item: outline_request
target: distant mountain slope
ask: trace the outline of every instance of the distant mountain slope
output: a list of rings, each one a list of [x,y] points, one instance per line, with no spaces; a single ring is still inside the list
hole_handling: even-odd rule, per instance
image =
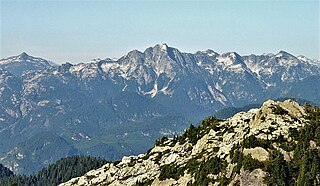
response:
[[[19,160],[10,153],[18,144],[34,137],[45,131],[50,132],[66,141],[71,149],[76,149],[78,154],[103,156],[109,160],[115,160],[125,155],[141,153],[151,146],[154,140],[163,135],[173,136],[184,131],[190,122],[196,123],[202,118],[215,114],[218,110],[229,107],[242,107],[246,105],[260,103],[270,98],[289,97],[299,98],[318,103],[320,96],[318,82],[320,70],[311,60],[305,60],[283,51],[275,54],[242,56],[235,52],[230,52],[219,54],[211,50],[199,51],[193,54],[182,52],[165,44],[158,44],[143,51],[134,50],[118,59],[100,59],[74,65],[67,63],[57,66],[48,65],[48,61],[30,56],[24,53],[1,61],[0,74],[0,162],[9,167],[16,163],[20,167]],[[48,154],[42,155],[52,163],[60,157]],[[35,166],[34,170],[21,168],[15,168],[20,173],[31,173],[28,171],[37,171]],[[27,157],[23,166],[34,161]],[[40,162],[42,166],[47,164]]]
[[[243,107],[228,107],[220,110],[215,113],[215,117],[219,118],[220,119],[226,119],[233,116],[234,115],[239,112],[246,112],[251,109],[260,107],[262,105],[258,104],[251,104],[247,105]]]
[[[32,173],[36,170],[40,170],[43,167],[47,166],[51,163],[62,157],[72,156],[73,155],[78,154],[78,150],[71,145],[64,139],[50,132],[43,132],[33,136],[25,141],[20,143],[11,150],[2,158],[1,157],[1,162],[7,166],[11,170],[17,173]]]
[[[30,56],[26,53],[24,52],[20,54],[21,55],[11,57],[4,59],[0,59],[0,68],[7,70],[14,74],[18,76],[20,76],[25,72],[31,70],[42,70],[49,67],[57,65],[55,63],[45,60],[41,58],[38,58]]]
[[[203,120],[199,127],[191,126],[183,135],[172,138],[164,137],[156,142],[154,146],[144,154],[136,156],[123,157],[120,162],[108,163],[98,169],[89,171],[85,175],[70,180],[59,186],[92,185],[115,185],[119,186],[142,185],[226,185],[239,185],[243,186],[250,185],[319,185],[320,167],[320,139],[319,135],[320,127],[320,108],[309,105],[300,106],[297,102],[290,100],[279,102],[268,100],[259,108],[239,113],[226,120],[219,120],[213,117]]]

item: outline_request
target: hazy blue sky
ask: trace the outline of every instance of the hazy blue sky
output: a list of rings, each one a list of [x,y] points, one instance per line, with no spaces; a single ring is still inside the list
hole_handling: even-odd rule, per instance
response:
[[[154,2],[148,1],[35,1],[17,1],[1,0],[1,58],[15,55],[24,51],[32,55],[42,57],[60,63],[68,61],[74,63],[87,61],[93,58],[120,57],[133,49],[143,50],[158,43],[166,43],[170,46],[176,47],[185,52],[193,52],[210,48],[219,53],[231,51],[236,51],[242,55],[249,54],[276,53],[282,49],[296,55],[302,54],[310,58],[319,58],[319,1],[237,1],[158,1]]]

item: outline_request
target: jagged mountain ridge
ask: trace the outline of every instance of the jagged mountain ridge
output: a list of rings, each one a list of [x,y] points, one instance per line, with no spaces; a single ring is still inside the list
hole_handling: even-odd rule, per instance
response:
[[[0,134],[1,158],[7,157],[0,162],[7,162],[6,166],[19,164],[15,153],[13,158],[6,155],[12,152],[18,143],[33,137],[44,131],[52,131],[83,153],[99,156],[104,156],[108,159],[116,159],[124,155],[142,152],[152,144],[153,140],[163,135],[171,135],[184,130],[188,121],[194,121],[213,114],[217,110],[231,106],[237,107],[253,103],[258,103],[269,98],[288,97],[297,97],[315,101],[319,100],[320,86],[316,86],[319,78],[319,68],[309,62],[304,62],[293,56],[283,51],[278,54],[272,54],[256,56],[241,56],[234,52],[219,54],[211,50],[193,53],[184,53],[165,44],[158,44],[142,52],[134,50],[119,59],[94,60],[90,62],[73,65],[68,63],[57,66],[50,66],[43,69],[24,70],[21,76],[15,75],[8,70],[0,70],[0,99],[2,104],[0,108]],[[45,159],[50,161],[37,163],[44,165],[53,161],[51,154]],[[272,76],[268,76],[268,71],[272,72]],[[309,91],[303,91],[307,85]],[[20,172],[24,170],[17,168]]]
[[[203,107],[201,111],[209,112],[207,108],[211,109],[214,108],[219,109],[227,105],[246,105],[248,101],[253,102],[271,97],[286,97],[290,96],[295,97],[294,92],[291,91],[295,84],[311,76],[319,76],[320,69],[309,60],[302,60],[286,52],[281,51],[277,54],[241,56],[234,52],[225,53],[220,55],[210,50],[193,54],[181,52],[177,49],[169,47],[165,44],[161,44],[148,48],[143,52],[135,50],[130,52],[125,56],[116,61],[109,60],[86,64],[76,65],[70,69],[75,74],[83,78],[91,76],[106,76],[119,84],[122,90],[134,91],[142,95],[148,96],[156,100],[175,102],[189,101],[192,105]],[[179,100],[184,96],[188,100]],[[186,86],[191,86],[195,86],[194,89]],[[180,87],[183,87],[180,93]]]
[[[81,79],[102,79],[106,81],[110,80],[118,84],[110,89],[117,89],[116,92],[120,90],[134,91],[141,95],[150,97],[158,101],[172,103],[189,101],[192,106],[201,107],[201,112],[194,114],[194,110],[189,111],[185,110],[185,115],[205,113],[200,118],[211,113],[212,108],[220,109],[227,105],[239,106],[248,104],[247,102],[256,102],[271,97],[295,97],[294,92],[290,91],[297,82],[303,81],[307,77],[319,75],[319,68],[309,62],[305,62],[283,51],[275,55],[271,54],[256,56],[254,55],[241,57],[240,55],[234,52],[222,54],[220,55],[209,50],[205,52],[198,52],[194,54],[186,53],[182,53],[177,49],[169,47],[165,44],[160,44],[149,48],[142,52],[135,50],[130,52],[125,56],[116,61],[108,59],[75,65],[71,65],[70,69],[70,73]],[[57,73],[54,70],[50,73]],[[111,82],[108,86],[112,86]],[[314,102],[316,98],[312,98]]]
[[[0,59],[0,68],[7,70],[14,74],[18,76],[21,76],[23,72],[33,70],[42,70],[49,67],[56,66],[56,64],[52,62],[41,58],[30,56],[27,53],[23,52],[21,54],[17,56],[13,56],[8,58],[2,59]]]
[[[319,185],[318,179],[320,167],[319,134],[314,132],[320,129],[319,121],[320,115],[320,108],[313,108],[309,105],[301,106],[293,100],[287,100],[283,102],[277,102],[270,100],[263,104],[261,108],[252,109],[247,112],[241,112],[226,120],[222,121],[212,117],[203,121],[201,126],[197,128],[191,126],[182,136],[171,138],[162,138],[147,153],[136,156],[123,157],[120,162],[108,163],[98,169],[90,171],[83,176],[72,179],[60,186],[79,185],[198,185],[280,185],[288,185],[296,183]],[[312,169],[306,167],[312,165]]]
[[[221,108],[225,105],[237,105],[242,103],[239,100],[246,98],[246,101],[256,102],[261,98],[269,96],[257,92],[276,92],[269,89],[281,90],[286,85],[286,89],[290,89],[292,84],[311,76],[319,76],[319,71],[316,62],[300,56],[296,57],[286,52],[281,51],[277,54],[241,56],[234,52],[225,53],[220,55],[211,50],[203,52],[196,52],[195,54],[183,53],[177,49],[169,47],[165,44],[159,44],[155,46],[148,48],[143,52],[133,50],[123,57],[115,61],[110,59],[93,61],[76,65],[66,64],[64,66],[70,66],[69,72],[81,79],[95,78],[110,79],[116,82],[124,90],[135,91],[141,95],[146,95],[152,97],[172,97],[177,88],[180,84],[185,82],[190,83],[191,76],[194,81],[193,84],[198,82],[207,87],[196,87],[196,89],[182,90],[187,93],[188,101],[197,100],[195,104],[207,107]],[[22,53],[19,58],[23,58],[28,54]],[[53,70],[48,73],[57,73],[57,71]],[[289,90],[285,90],[284,95],[288,94]],[[280,94],[278,97],[285,97]],[[59,74],[62,76],[67,74]],[[236,82],[232,82],[235,78]]]

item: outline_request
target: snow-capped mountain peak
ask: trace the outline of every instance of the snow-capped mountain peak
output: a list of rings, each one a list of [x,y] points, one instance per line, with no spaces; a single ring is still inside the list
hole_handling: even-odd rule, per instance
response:
[[[44,59],[36,57],[31,56],[26,53],[27,52],[22,52],[22,53],[16,56],[8,57],[10,58],[1,59],[0,61],[0,65],[12,63],[18,62],[23,63],[40,63],[46,65],[48,65],[48,61]]]
[[[54,66],[55,65],[50,65],[55,63],[53,63],[41,58],[35,57],[29,55],[25,52],[22,52],[21,54],[17,56],[13,56],[8,58],[2,59],[0,61],[0,68],[3,68],[7,70],[16,75],[21,76],[24,71],[33,70],[39,70]]]
[[[225,69],[232,66],[234,69],[234,67],[241,68],[245,66],[245,65],[241,56],[235,52],[229,52],[227,53],[221,54],[221,55],[217,57],[217,64],[221,66],[222,66],[223,69]]]
[[[25,60],[30,57],[26,52],[22,52],[18,57],[20,59]]]
[[[220,55],[214,51],[210,49],[208,49],[204,52],[209,56],[211,56],[209,57]]]
[[[290,58],[294,58],[296,57],[291,54],[285,51],[282,50],[278,52],[275,56],[277,58],[286,58],[286,59]]]
[[[310,59],[302,55],[300,55],[296,57],[301,61],[305,61],[304,62],[310,61]]]
[[[165,43],[161,43],[163,44],[159,44],[160,49],[163,51],[167,51],[168,47],[169,46]]]
[[[312,65],[314,65],[320,67],[320,60],[312,60],[302,55],[300,55],[296,57],[302,62],[307,63],[308,63]]]
[[[96,63],[100,61],[102,61],[102,59],[98,57],[91,59],[89,63]],[[111,59],[110,58],[110,60],[111,60]]]

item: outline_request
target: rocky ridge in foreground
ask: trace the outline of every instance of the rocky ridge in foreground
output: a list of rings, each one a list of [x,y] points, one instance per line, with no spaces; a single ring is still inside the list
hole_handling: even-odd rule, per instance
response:
[[[79,185],[275,185],[291,185],[295,183],[303,183],[309,185],[319,185],[320,171],[320,109],[306,104],[302,106],[292,100],[287,100],[283,102],[277,102],[270,100],[264,103],[261,108],[251,110],[247,112],[241,112],[224,121],[209,116],[199,127],[191,126],[182,136],[171,138],[162,137],[146,154],[141,154],[137,156],[123,157],[121,162],[108,163],[98,169],[90,171],[83,176],[72,179],[60,186]]]

